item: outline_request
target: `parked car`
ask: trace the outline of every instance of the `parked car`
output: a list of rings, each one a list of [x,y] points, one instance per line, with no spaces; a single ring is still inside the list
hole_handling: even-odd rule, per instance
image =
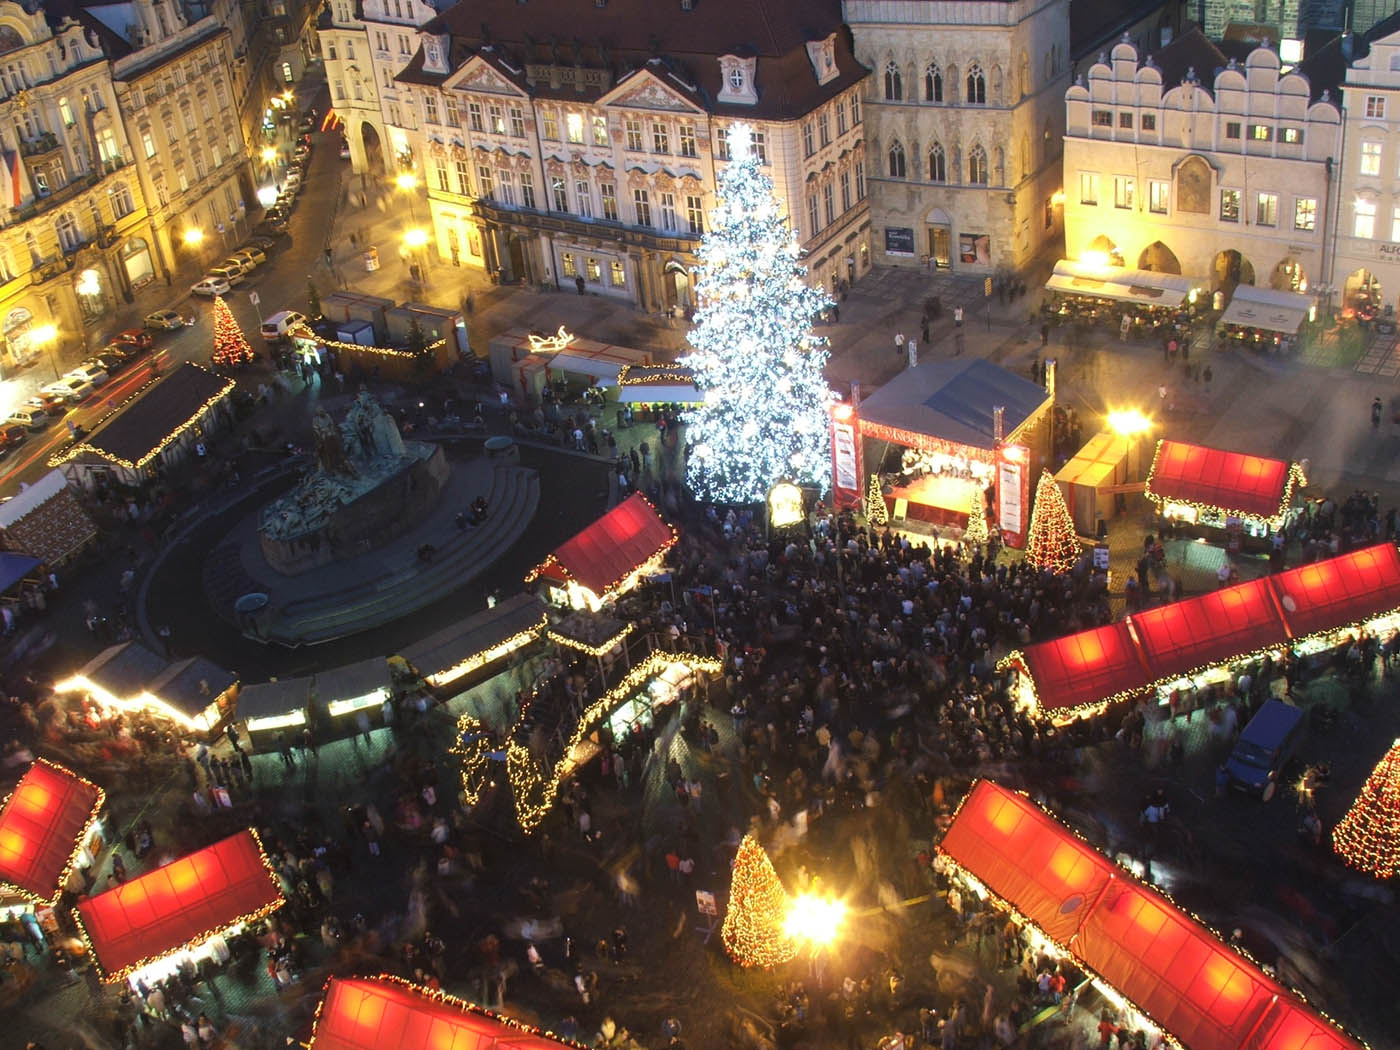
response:
[[[315,115],[309,112],[302,116],[298,126],[301,133],[308,134],[313,131],[316,125]]]
[[[282,195],[286,195],[289,191],[294,194],[300,191],[302,180],[302,174],[300,170],[293,168],[288,171],[283,183]]]
[[[35,408],[51,416],[64,415],[68,410],[67,402],[63,397],[42,391],[26,399],[23,403],[23,407]]]
[[[206,274],[206,279],[221,280],[231,287],[241,284],[244,278],[242,268],[238,266],[221,265],[210,268]]]
[[[1277,791],[1284,767],[1295,753],[1301,734],[1304,711],[1282,701],[1270,699],[1263,704],[1241,733],[1226,764],[1226,771],[1233,786],[1258,795],[1265,801],[1272,799]]]
[[[11,449],[24,443],[29,438],[29,428],[17,422],[8,421],[0,425],[0,448]]]
[[[228,293],[231,287],[228,281],[211,277],[205,278],[191,286],[190,290],[192,294],[210,297],[224,295]]]
[[[254,228],[255,233],[271,238],[285,236],[287,218],[285,213],[279,213],[275,219],[270,211]]]
[[[303,142],[297,146],[295,153],[296,159],[301,162],[306,162],[312,152],[312,148],[310,142]]]
[[[283,310],[275,313],[266,318],[261,325],[261,333],[264,340],[270,343],[281,342],[289,331],[299,325],[305,325],[307,318],[299,312]]]
[[[153,330],[173,330],[178,329],[184,325],[184,317],[175,310],[160,310],[147,315],[144,320],[146,328]]]
[[[277,241],[274,237],[256,236],[249,240],[244,250],[254,250],[262,253],[264,258],[273,253],[277,247]]]
[[[235,251],[230,258],[240,262],[244,267],[245,272],[255,268],[265,263],[267,257],[264,251],[258,247],[250,245]]]
[[[41,394],[47,394],[61,399],[70,405],[79,403],[86,400],[94,394],[96,389],[92,383],[81,377],[75,376],[70,374],[41,388]]]
[[[30,430],[40,430],[51,424],[52,419],[49,413],[38,407],[26,405],[20,405],[5,422],[22,426]]]
[[[116,348],[110,347],[95,355],[92,361],[109,375],[113,375],[125,368],[130,363],[131,357],[122,353]]]
[[[121,332],[110,340],[110,345],[121,346],[129,346],[139,351],[148,350],[154,343],[154,339],[150,333],[141,329],[132,328]]]
[[[108,372],[99,364],[93,361],[87,361],[66,373],[65,377],[78,377],[84,379],[95,387],[99,387],[107,382],[109,378]]]

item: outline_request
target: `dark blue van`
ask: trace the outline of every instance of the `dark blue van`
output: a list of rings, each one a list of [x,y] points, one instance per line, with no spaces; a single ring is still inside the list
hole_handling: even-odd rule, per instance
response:
[[[1296,749],[1301,732],[1303,710],[1272,698],[1262,706],[1243,730],[1225,767],[1233,786],[1260,796],[1266,802],[1276,793],[1283,768]]]

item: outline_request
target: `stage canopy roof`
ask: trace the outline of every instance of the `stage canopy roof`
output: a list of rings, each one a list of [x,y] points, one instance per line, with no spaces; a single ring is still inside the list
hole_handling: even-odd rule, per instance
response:
[[[1055,264],[1054,272],[1045,286],[1047,290],[1064,294],[1113,300],[1147,306],[1176,307],[1183,305],[1192,288],[1202,286],[1205,282],[1182,276],[1153,271],[1132,270],[1120,267],[1061,260]]]
[[[1275,981],[1160,894],[1140,883],[1022,796],[983,779],[975,784],[950,826],[939,848],[966,872],[1041,929],[1065,951],[1134,1004],[1182,1046],[1202,1050],[1361,1050],[1362,1044],[1309,1008],[1300,996]]]
[[[923,447],[916,439],[923,436],[990,451],[997,447],[994,423],[994,407],[1004,407],[1003,428],[1008,437],[1041,409],[1050,398],[1042,386],[987,361],[975,358],[959,357],[926,362],[900,373],[861,402],[858,411],[861,433],[913,447]]]
[[[310,1045],[311,1050],[560,1050],[579,1046],[450,996],[430,993],[396,978],[330,978]]]
[[[675,543],[677,535],[640,493],[635,493],[561,546],[527,576],[527,583],[540,575],[561,582],[574,581],[601,598],[636,570]]]
[[[1146,485],[1146,495],[1156,503],[1170,502],[1217,508],[1230,514],[1268,519],[1278,515],[1288,508],[1299,473],[1292,464],[1283,461],[1165,440],[1159,442]]]
[[[1046,714],[1090,707],[1260,650],[1351,627],[1400,609],[1400,555],[1393,544],[1382,544],[1127,616],[1123,622],[1032,645],[1009,654],[999,666],[1016,665],[1030,677],[1038,708]]]
[[[116,981],[131,971],[238,924],[272,912],[284,903],[277,878],[268,865],[255,832],[248,829],[96,896],[80,901],[75,913],[105,981]]]
[[[1236,288],[1232,300],[1220,319],[1222,323],[1251,327],[1291,335],[1296,334],[1315,302],[1310,296],[1293,292],[1262,288],[1241,284]]]
[[[95,819],[105,799],[102,789],[64,768],[41,759],[30,766],[0,810],[0,892],[12,892],[34,903],[53,904],[61,893],[68,870],[83,843],[83,835]]]

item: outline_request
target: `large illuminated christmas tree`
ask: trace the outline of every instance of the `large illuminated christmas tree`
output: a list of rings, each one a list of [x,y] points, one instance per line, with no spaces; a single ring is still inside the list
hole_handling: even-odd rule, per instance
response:
[[[785,929],[788,898],[766,852],[752,835],[746,835],[740,844],[733,867],[729,901],[721,933],[726,950],[736,962],[745,967],[771,967],[792,960],[799,947]]]
[[[1350,865],[1383,880],[1400,873],[1400,740],[1397,740],[1371,773],[1356,800],[1333,832],[1333,849]]]
[[[213,361],[215,365],[227,368],[237,367],[252,362],[255,356],[253,351],[227,304],[221,296],[216,296],[213,302],[214,327],[213,340]]]
[[[1026,541],[1025,558],[1037,568],[1055,573],[1067,573],[1074,567],[1080,552],[1075,526],[1057,482],[1047,471],[1043,471],[1037,487],[1032,515]]]
[[[831,305],[825,294],[806,285],[795,238],[753,151],[749,126],[737,123],[729,128],[730,161],[718,177],[718,206],[709,214],[710,226],[698,250],[702,268],[696,287],[696,325],[689,338],[692,352],[681,358],[705,394],[704,403],[684,416],[692,449],[688,464],[688,482],[700,498],[722,502],[750,502],[762,499],[773,482],[786,478],[802,483],[821,483],[829,472],[828,404],[831,396],[822,373],[828,354],[826,341],[811,331],[815,317]]]

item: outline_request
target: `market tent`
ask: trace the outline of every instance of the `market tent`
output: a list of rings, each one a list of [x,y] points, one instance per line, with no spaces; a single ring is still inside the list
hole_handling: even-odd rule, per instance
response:
[[[105,699],[120,701],[140,697],[168,666],[165,660],[139,642],[125,642],[105,649],[85,665],[76,677],[75,686],[106,695]]]
[[[261,728],[276,728],[280,725],[304,724],[313,678],[302,677],[243,686],[240,690],[237,703],[237,717],[245,723],[251,732]]]
[[[105,981],[115,981],[133,970],[240,923],[253,920],[277,909],[284,903],[276,875],[269,866],[255,832],[248,829],[95,896],[80,901],[74,914]]]
[[[1132,614],[1130,621],[1153,679],[1169,679],[1287,641],[1287,633],[1267,579],[1256,579],[1207,593],[1194,598]]]
[[[391,976],[372,979],[332,977],[328,982],[309,1047],[313,1050],[556,1050],[580,1046],[443,993],[434,993]]]
[[[1179,1044],[1195,1050],[1361,1050],[1362,1044],[1309,1008],[1300,997],[1277,982],[1156,891],[1140,883],[1020,794],[983,779],[972,787],[938,848],[950,859],[1154,1021]]]
[[[314,677],[313,686],[318,710],[333,715],[346,714],[343,705],[351,701],[359,701],[355,708],[367,706],[372,698],[374,703],[380,703],[390,695],[392,682],[385,657],[377,656],[368,659],[317,673]]]
[[[5,551],[0,553],[0,593],[6,592],[29,576],[41,564],[39,559],[28,555]]]
[[[651,364],[651,353],[631,348],[597,343],[592,341],[575,339],[568,347],[547,358],[547,366],[550,371],[578,375],[597,381],[600,385],[613,386],[618,384],[621,372],[627,368]]]
[[[542,603],[534,595],[522,593],[499,603],[495,607],[453,624],[408,646],[400,654],[432,687],[446,685],[506,655],[536,639],[548,623]]]
[[[704,394],[695,384],[692,370],[681,366],[669,365],[625,366],[619,374],[617,400],[622,403],[701,403],[704,399]]]
[[[635,493],[559,547],[527,577],[527,583],[540,575],[561,582],[574,581],[601,599],[627,577],[675,543],[678,535],[658,514],[650,502],[640,493]]]
[[[82,847],[84,835],[97,816],[105,797],[102,789],[61,766],[39,759],[31,765],[0,809],[0,890],[14,893],[34,903],[54,904],[62,890],[67,871]]]
[[[1257,328],[1289,335],[1296,334],[1314,305],[1314,300],[1309,296],[1293,292],[1262,288],[1241,284],[1235,290],[1232,300],[1220,319],[1222,323]]]
[[[238,680],[234,674],[202,656],[196,656],[172,663],[147,686],[147,692],[194,721],[222,696],[235,686]]]
[[[1292,638],[1300,638],[1319,631],[1338,629],[1400,609],[1400,554],[1394,544],[1387,542],[1293,569],[1268,578],[1280,604],[1284,621]]]
[[[1204,282],[1178,275],[1062,260],[1055,264],[1053,274],[1045,286],[1047,290],[1072,295],[1113,300],[1148,306],[1177,307],[1183,305],[1192,289],[1201,286]]]
[[[78,500],[61,470],[55,469],[20,491],[14,498],[0,505],[0,541],[6,549],[31,555],[50,567],[61,565],[86,547],[97,535],[96,524]]]
[[[1003,407],[1003,439],[1008,441],[1017,430],[1046,406],[1051,398],[1043,387],[981,358],[956,357],[920,363],[917,367],[904,370],[859,403],[859,422],[862,435],[918,448],[937,448],[937,441],[950,442],[990,451],[997,449],[994,408]]]
[[[1107,698],[1136,691],[1149,684],[1151,677],[1139,654],[1126,622],[1115,623],[1029,646],[1023,651],[1021,662],[1032,677],[1042,706],[1051,705],[1056,708],[1069,708],[1102,702]]]
[[[1269,519],[1287,510],[1301,472],[1296,466],[1283,461],[1163,439],[1159,442],[1145,488],[1147,497],[1157,503],[1182,503],[1220,509],[1230,514]]]

